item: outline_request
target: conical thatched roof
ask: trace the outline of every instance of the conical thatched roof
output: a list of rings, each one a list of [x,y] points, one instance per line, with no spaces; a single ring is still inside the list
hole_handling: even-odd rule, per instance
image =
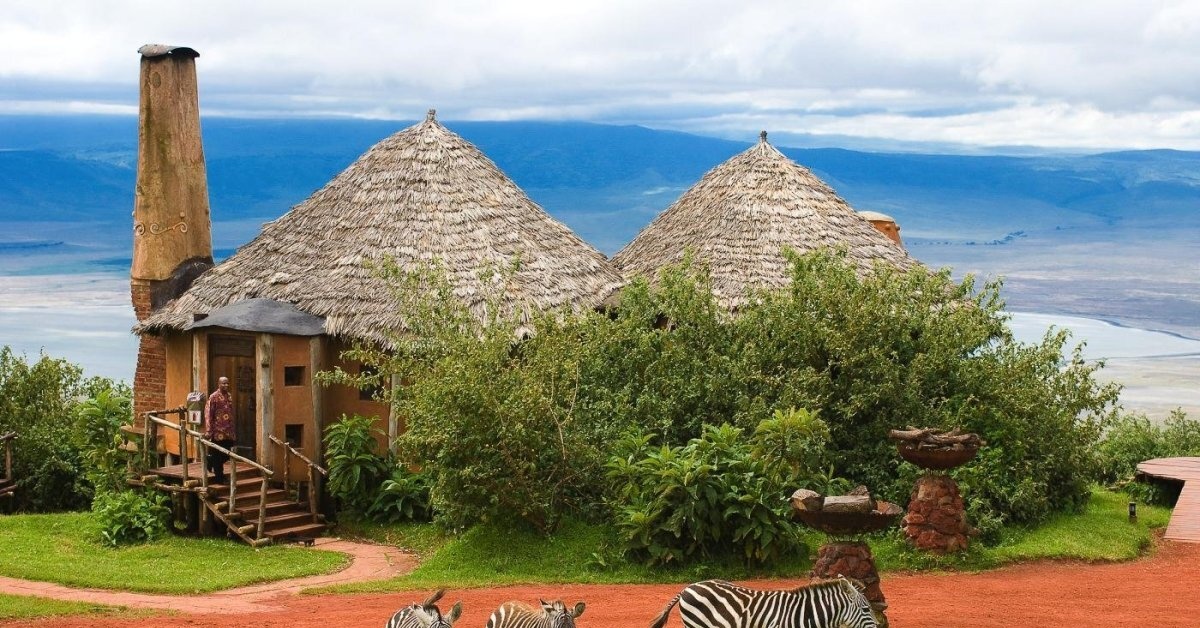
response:
[[[278,219],[265,225],[260,235],[203,275],[184,293],[135,329],[140,332],[185,328],[199,315],[244,299],[262,297],[293,304],[305,313],[325,318],[326,334],[386,342],[387,333],[404,329],[389,287],[367,265],[391,257],[403,268],[412,269],[436,260],[445,268],[455,292],[477,316],[484,317],[490,288],[480,277],[481,271],[507,269],[517,257],[520,265],[509,279],[501,306],[526,317],[534,311],[563,307],[579,310],[595,307],[622,284],[621,276],[605,257],[536,205],[476,147],[436,122],[432,110],[426,120],[377,143],[319,191]]]
[[[789,266],[781,251],[787,246],[801,254],[822,248],[846,248],[850,260],[864,273],[878,260],[905,270],[918,263],[853,210],[835,191],[805,168],[795,163],[766,141],[765,131],[759,143],[711,170],[645,228],[612,260],[628,278],[641,274],[654,281],[660,268],[682,261],[687,251],[692,251],[696,262],[709,266],[715,295],[721,305],[733,310],[746,301],[750,288],[785,288],[790,282]]]

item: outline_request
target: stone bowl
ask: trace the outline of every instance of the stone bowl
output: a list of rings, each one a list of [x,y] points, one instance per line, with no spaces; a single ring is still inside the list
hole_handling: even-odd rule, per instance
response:
[[[834,536],[844,536],[869,533],[885,529],[893,525],[904,512],[900,506],[882,501],[877,501],[876,509],[870,512],[856,513],[844,513],[793,509],[793,516],[808,526]]]
[[[963,446],[957,449],[953,448],[921,449],[907,442],[897,442],[897,448],[900,456],[905,460],[917,466],[931,470],[945,470],[957,467],[971,460],[978,454],[979,446]]]

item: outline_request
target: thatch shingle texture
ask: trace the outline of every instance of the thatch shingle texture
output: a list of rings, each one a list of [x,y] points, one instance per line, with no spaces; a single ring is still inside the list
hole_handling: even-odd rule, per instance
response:
[[[714,292],[721,305],[732,310],[745,303],[752,289],[780,289],[790,284],[790,269],[782,252],[786,246],[802,254],[822,248],[845,248],[849,258],[864,274],[878,261],[904,270],[918,264],[902,247],[896,245],[852,209],[835,191],[805,168],[792,161],[765,140],[765,134],[761,142],[711,170],[645,228],[612,259],[628,279],[641,274],[653,282],[663,267],[681,262],[689,249],[696,261],[710,268]]]
[[[378,143],[321,189],[280,218],[264,226],[261,234],[219,265],[200,276],[190,289],[135,329],[139,332],[186,328],[194,316],[243,299],[263,297],[294,304],[298,309],[325,318],[327,334],[386,342],[389,333],[402,332],[405,326],[386,283],[367,264],[390,257],[406,270],[437,260],[445,268],[456,293],[481,320],[485,316],[486,298],[493,290],[480,279],[480,271],[508,269],[515,257],[521,261],[503,293],[501,307],[527,318],[533,311],[560,308],[579,310],[595,307],[622,285],[622,277],[604,256],[542,210],[473,145],[436,122],[431,112],[429,118]]]

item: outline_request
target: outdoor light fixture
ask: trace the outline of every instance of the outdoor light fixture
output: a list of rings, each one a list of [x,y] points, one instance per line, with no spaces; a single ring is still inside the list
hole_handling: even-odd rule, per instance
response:
[[[1130,501],[1128,504],[1128,514],[1130,522],[1133,522],[1137,520],[1137,505],[1135,501]]]

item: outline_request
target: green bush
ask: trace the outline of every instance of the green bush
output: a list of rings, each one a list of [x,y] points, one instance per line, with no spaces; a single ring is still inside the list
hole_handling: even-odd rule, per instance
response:
[[[102,539],[107,545],[115,546],[146,542],[163,537],[167,532],[171,514],[168,497],[164,494],[153,491],[122,490],[118,491],[99,491],[92,502],[92,510],[96,517]]]
[[[372,427],[378,419],[374,417],[364,417],[356,414],[350,417],[343,415],[340,420],[325,429],[326,462],[328,469],[327,491],[340,502],[341,508],[357,513],[363,513],[371,506],[381,482],[388,470],[386,458],[374,452],[377,446],[375,435],[379,431]]]
[[[426,471],[412,471],[397,465],[392,471],[390,478],[383,482],[366,514],[369,518],[382,523],[393,523],[403,521],[428,522],[433,519],[433,510],[430,495],[434,480],[433,475]]]
[[[652,564],[681,563],[717,556],[739,555],[749,564],[768,563],[799,548],[798,527],[789,520],[788,487],[778,482],[780,475],[767,468],[767,458],[752,456],[752,445],[742,438],[742,430],[725,425],[705,428],[702,436],[681,447],[651,446],[649,436],[633,435],[618,443],[617,452],[607,465],[612,505],[628,551]]]
[[[15,509],[27,511],[86,510],[94,491],[86,475],[91,467],[74,436],[76,409],[81,402],[107,390],[119,398],[128,387],[104,378],[84,378],[80,367],[65,360],[42,355],[33,361],[14,353],[9,346],[0,348],[0,433],[17,432],[19,438],[14,444],[13,472],[19,486],[13,498]]]
[[[122,441],[120,430],[121,425],[127,423],[132,415],[130,396],[122,396],[121,390],[101,389],[91,398],[80,403],[74,408],[73,441],[80,452],[85,471],[85,476],[97,492],[118,491],[124,488],[130,456],[119,448]]]
[[[1177,409],[1161,424],[1152,423],[1146,416],[1138,414],[1124,414],[1107,430],[1097,449],[1098,463],[1101,470],[1101,479],[1110,486],[1117,487],[1146,502],[1170,504],[1179,492],[1172,487],[1165,487],[1152,483],[1132,483],[1138,463],[1151,459],[1184,456],[1200,456],[1200,421],[1188,418],[1185,413]]]
[[[385,267],[412,333],[394,337],[388,350],[357,346],[347,357],[376,366],[382,378],[408,382],[387,392],[386,400],[406,419],[407,430],[397,443],[401,464],[431,470],[436,479],[430,495],[439,521],[451,529],[509,516],[547,532],[565,515],[596,516],[605,465],[622,435],[632,431],[659,434],[667,446],[681,447],[704,434],[707,426],[729,424],[750,433],[764,423],[759,454],[785,461],[772,469],[830,489],[842,483],[833,470],[888,500],[905,503],[916,470],[901,462],[886,433],[909,424],[978,431],[989,443],[977,461],[957,470],[973,520],[1030,524],[1083,504],[1098,470],[1092,449],[1112,415],[1119,387],[1098,385],[1093,375],[1100,365],[1083,361],[1078,349],[1063,358],[1068,336],[1056,331],[1031,346],[1015,342],[1007,329],[998,283],[953,282],[948,272],[917,268],[905,273],[881,267],[862,277],[841,253],[790,255],[792,282],[788,289],[754,295],[732,316],[716,304],[707,272],[688,263],[664,270],[654,285],[637,279],[623,290],[615,314],[547,312],[529,319],[502,316],[504,272],[493,277],[497,295],[481,295],[475,310],[489,312],[482,322],[456,300],[438,268],[407,272]],[[823,444],[797,456],[804,418],[773,414],[782,408],[808,408],[828,430],[809,443]],[[330,379],[357,384],[356,377],[336,372]]]

